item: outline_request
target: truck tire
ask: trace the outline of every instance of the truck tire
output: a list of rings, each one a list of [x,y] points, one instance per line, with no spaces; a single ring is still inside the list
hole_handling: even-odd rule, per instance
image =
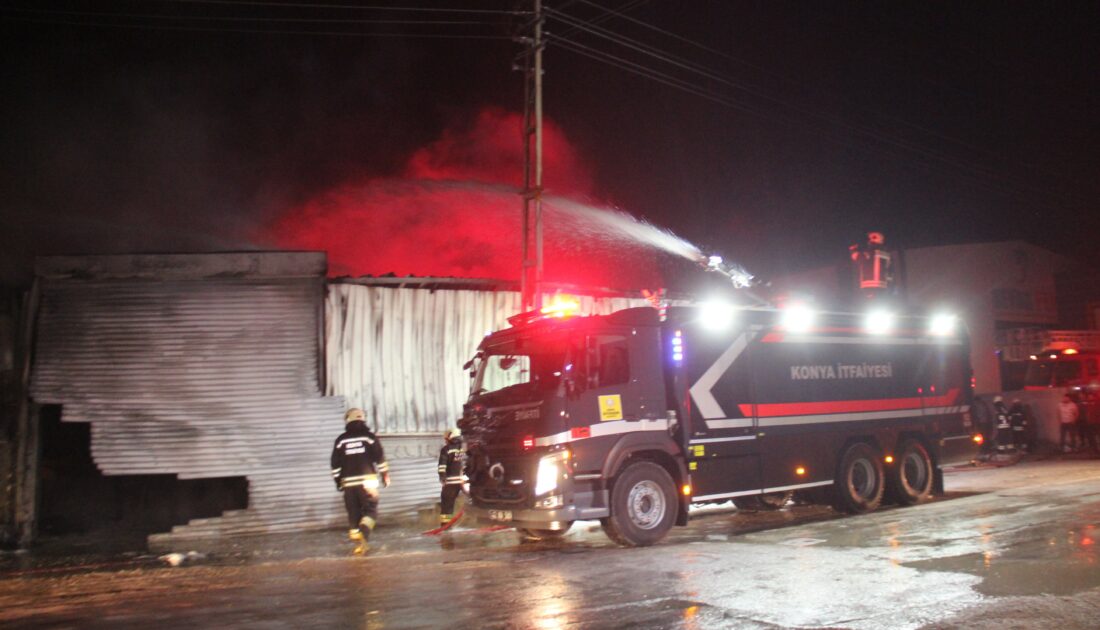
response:
[[[623,546],[646,546],[654,544],[666,536],[674,523],[679,505],[674,483],[667,471],[658,464],[644,461],[629,465],[617,477],[611,491],[611,516],[600,520],[603,528],[610,539]]]
[[[840,459],[833,487],[833,507],[838,511],[856,514],[871,512],[879,507],[884,493],[884,479],[882,459],[876,449],[865,443],[857,442],[847,448]]]
[[[559,539],[565,536],[572,526],[572,522],[567,522],[564,528],[557,530],[526,528],[517,528],[517,530],[525,539],[542,540],[554,540]]]
[[[891,499],[902,505],[911,505],[927,499],[932,493],[934,478],[933,463],[927,450],[919,440],[907,439],[898,450],[895,463],[887,475],[888,492]]]
[[[732,500],[738,510],[749,511],[774,511],[783,508],[793,497],[794,491],[787,491],[785,492],[778,492],[756,495],[737,497]]]

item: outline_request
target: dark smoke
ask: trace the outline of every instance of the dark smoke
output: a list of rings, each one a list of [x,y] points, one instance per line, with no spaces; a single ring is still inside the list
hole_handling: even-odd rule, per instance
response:
[[[520,115],[490,108],[482,111],[471,124],[444,132],[439,139],[412,153],[401,178],[375,178],[327,191],[284,215],[272,227],[269,239],[287,249],[324,249],[329,252],[330,270],[335,275],[383,274],[518,279],[521,257],[522,122]],[[551,122],[545,125],[544,150],[548,190],[563,195],[546,197],[546,280],[596,286],[634,288],[661,283],[656,264],[663,231],[628,220],[624,215],[566,199],[591,198],[594,192],[588,170],[560,128]],[[664,241],[677,241],[665,234]]]

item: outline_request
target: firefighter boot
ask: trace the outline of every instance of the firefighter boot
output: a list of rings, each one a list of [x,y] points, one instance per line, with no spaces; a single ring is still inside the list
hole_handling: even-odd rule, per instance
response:
[[[371,549],[368,542],[371,532],[375,525],[375,520],[365,515],[360,521],[359,530],[354,530],[358,535],[359,544],[354,551],[355,554],[360,555],[364,554]]]
[[[372,532],[376,525],[376,520],[368,515],[361,518],[359,525],[359,529],[364,541],[369,540]]]
[[[439,521],[441,526],[445,526],[449,525],[453,518],[453,515],[449,514],[440,514]]]
[[[359,529],[350,529],[348,532],[348,537],[350,541],[355,542],[361,542],[365,539]]]

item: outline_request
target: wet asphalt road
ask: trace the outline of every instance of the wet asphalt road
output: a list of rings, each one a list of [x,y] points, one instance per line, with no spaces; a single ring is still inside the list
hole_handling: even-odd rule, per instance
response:
[[[0,556],[0,627],[205,627],[522,628],[713,627],[988,628],[1023,627],[1100,628],[1100,460],[1066,459],[951,472],[947,478],[948,496],[920,506],[887,509],[857,517],[841,517],[822,507],[794,506],[776,513],[740,513],[728,508],[704,510],[660,546],[623,550],[608,542],[596,525],[584,523],[560,542],[520,543],[516,532],[465,529],[439,537],[425,537],[412,530],[380,528],[373,550],[365,558],[352,555],[340,532],[262,538],[191,547],[204,555],[173,569],[152,555],[89,554],[63,557],[41,553]]]

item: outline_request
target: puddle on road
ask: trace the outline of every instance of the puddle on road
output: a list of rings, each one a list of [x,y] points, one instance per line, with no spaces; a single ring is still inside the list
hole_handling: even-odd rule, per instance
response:
[[[1036,528],[1026,533],[1028,538],[1013,541],[999,551],[975,553],[903,563],[903,566],[925,571],[962,572],[980,577],[983,581],[974,589],[986,596],[1007,596],[1045,594],[1056,595],[1070,595],[1100,586],[1100,527],[1090,524],[1072,528],[1053,526]]]

